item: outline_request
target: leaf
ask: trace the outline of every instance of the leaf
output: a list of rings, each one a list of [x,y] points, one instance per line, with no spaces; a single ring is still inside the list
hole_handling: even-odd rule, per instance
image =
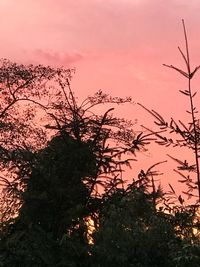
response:
[[[168,184],[174,194],[176,194],[174,189],[173,188],[169,182]]]
[[[178,91],[187,96],[191,95],[190,94],[187,90],[184,91],[180,90]]]

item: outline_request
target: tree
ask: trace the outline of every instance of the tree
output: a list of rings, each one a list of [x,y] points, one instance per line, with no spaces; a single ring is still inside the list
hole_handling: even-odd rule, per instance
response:
[[[1,60],[0,73],[0,83],[1,87],[0,94],[1,98],[0,111],[0,164],[1,176],[0,178],[1,184],[4,188],[1,203],[2,222],[12,220],[20,206],[21,191],[25,190],[26,180],[30,172],[30,167],[33,161],[33,152],[45,146],[47,139],[46,133],[42,127],[37,123],[38,119],[38,111],[42,109],[46,110],[50,107],[44,101],[43,96],[49,97],[48,89],[51,83],[57,79],[62,69],[54,69],[49,67],[28,65],[28,66],[13,63],[7,60]],[[68,70],[63,70],[66,76],[70,77],[72,71]]]
[[[40,66],[28,66],[20,65],[3,60],[2,62],[1,73],[2,94],[7,96],[2,105],[2,118],[4,125],[2,128],[2,142],[1,151],[2,173],[6,171],[6,175],[0,179],[6,186],[5,192],[6,198],[10,198],[8,214],[15,213],[21,204],[21,194],[26,188],[27,180],[31,173],[31,168],[37,154],[37,151],[46,146],[48,141],[56,134],[58,135],[64,131],[75,140],[79,143],[87,143],[96,158],[96,166],[93,175],[84,178],[84,182],[87,186],[91,194],[95,192],[97,184],[104,186],[109,180],[115,177],[118,183],[122,182],[121,176],[122,170],[122,165],[129,165],[130,159],[126,158],[122,159],[122,156],[128,153],[134,154],[136,150],[143,146],[145,142],[145,138],[140,135],[136,135],[132,129],[133,123],[129,121],[115,117],[111,114],[113,108],[106,110],[103,115],[99,115],[95,114],[95,108],[104,104],[122,104],[128,102],[132,102],[130,98],[121,99],[123,98],[112,97],[100,91],[93,96],[88,96],[79,106],[70,87],[70,80],[72,71],[68,70]],[[40,117],[42,117],[43,125],[39,124]],[[10,207],[15,207],[11,213]],[[8,180],[7,173],[11,176]],[[6,212],[3,212],[6,217]]]
[[[183,193],[185,195],[190,199],[196,200],[195,204],[199,205],[200,199],[200,179],[199,158],[200,142],[199,133],[200,135],[199,120],[197,117],[198,112],[195,106],[194,102],[194,98],[197,92],[193,92],[192,87],[192,81],[197,71],[199,70],[200,66],[195,67],[192,71],[187,34],[185,25],[184,20],[182,20],[185,42],[185,46],[186,50],[184,53],[180,47],[177,47],[184,61],[186,67],[186,71],[172,65],[163,64],[164,66],[174,70],[183,76],[187,80],[188,88],[185,90],[179,90],[181,94],[187,97],[189,101],[189,110],[185,110],[191,117],[191,121],[185,123],[180,120],[176,121],[173,117],[169,122],[164,119],[159,113],[153,110],[150,110],[141,104],[138,104],[154,117],[155,123],[159,129],[158,131],[153,131],[145,127],[144,127],[147,131],[152,133],[156,137],[156,141],[159,145],[176,147],[180,148],[185,147],[189,149],[193,153],[194,157],[194,163],[190,164],[187,160],[180,159],[169,155],[168,156],[179,164],[175,172],[182,178],[177,181],[185,184],[187,188]],[[184,201],[183,197],[179,195],[179,200]],[[187,170],[188,174],[183,173]],[[170,137],[166,135],[170,133]],[[190,174],[193,173],[194,177]]]
[[[135,158],[135,152],[144,146],[148,140],[148,136],[138,135],[132,130],[133,122],[115,117],[112,113],[114,108],[109,108],[101,115],[95,114],[95,108],[104,104],[120,104],[131,102],[130,98],[111,97],[99,90],[94,96],[89,96],[79,105],[70,86],[70,70],[48,68],[40,66],[29,66],[19,65],[6,61],[2,61],[2,78],[1,82],[6,94],[6,103],[2,111],[2,116],[4,124],[2,128],[1,169],[5,174],[1,179],[4,184],[1,212],[2,212],[1,253],[4,263],[8,266],[54,266],[59,265],[64,253],[69,256],[64,247],[69,249],[69,244],[75,242],[76,246],[81,246],[83,251],[83,257],[87,256],[88,250],[87,229],[85,221],[86,216],[93,216],[101,207],[101,196],[99,192],[99,185],[106,191],[124,184],[122,174],[124,165],[130,166],[131,160]],[[46,248],[48,257],[41,257]],[[126,154],[132,154],[133,158],[128,158]],[[43,125],[38,122],[41,116]]]
[[[101,267],[112,266],[120,266],[125,267],[138,266],[142,267],[155,266],[155,267],[164,266],[169,267],[174,266],[173,259],[175,251],[180,249],[180,239],[176,234],[174,227],[169,218],[162,212],[158,212],[155,208],[155,200],[158,201],[162,198],[163,193],[159,189],[150,193],[151,179],[143,173],[142,180],[140,175],[132,184],[130,184],[126,190],[120,189],[116,190],[107,200],[101,213],[99,219],[99,226],[94,234],[94,245],[92,251],[92,255],[97,266]]]

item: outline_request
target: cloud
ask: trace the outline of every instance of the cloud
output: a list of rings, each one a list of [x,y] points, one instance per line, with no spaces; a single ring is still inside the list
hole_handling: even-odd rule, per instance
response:
[[[74,64],[84,58],[84,55],[79,53],[68,53],[49,51],[45,51],[41,49],[36,49],[33,54],[34,59],[39,62],[42,62],[43,64],[57,66],[61,66],[74,67]]]
[[[10,0],[4,1],[0,8],[1,23],[0,28],[1,40],[6,43],[11,44],[6,48],[12,50],[17,49],[34,50],[38,48],[51,54],[49,58],[53,57],[54,51],[62,54],[65,51],[77,51],[78,54],[87,51],[87,52],[116,51],[138,50],[145,49],[149,47],[163,46],[167,43],[169,39],[173,39],[181,29],[180,22],[181,18],[185,18],[191,26],[197,28],[197,26],[200,22],[199,11],[200,8],[198,0],[168,0],[167,2],[162,0],[109,0],[43,0],[22,0],[16,1]],[[64,56],[60,55],[58,57],[62,58]],[[197,30],[195,29],[196,34],[198,35]]]
[[[183,40],[181,24],[181,18],[185,18],[192,42],[191,45],[195,42],[195,47],[199,48],[199,39],[195,37],[200,34],[199,28],[197,26],[200,22],[200,6],[198,0],[168,0],[167,2],[162,0],[110,0],[42,0],[21,0],[17,1],[11,0],[3,0],[0,9],[1,22],[0,27],[1,40],[0,51],[0,56],[10,56],[18,59],[20,56],[24,61],[24,55],[22,51],[27,51],[26,56],[38,61],[41,60],[46,64],[72,65],[79,62],[85,60],[93,54],[102,56],[106,56],[110,53],[120,54],[125,53],[139,60],[144,57],[150,60],[158,58],[182,43]]]

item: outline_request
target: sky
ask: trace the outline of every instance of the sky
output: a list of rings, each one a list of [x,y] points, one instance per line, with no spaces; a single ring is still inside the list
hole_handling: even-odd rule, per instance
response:
[[[181,19],[185,19],[191,51],[192,63],[193,67],[200,62],[200,4],[199,0],[99,0],[4,0],[0,0],[0,34],[1,38],[0,49],[0,57],[23,63],[41,63],[46,65],[61,66],[68,68],[76,67],[76,73],[72,81],[72,86],[77,96],[81,98],[94,93],[100,89],[114,96],[131,96],[135,102],[139,102],[149,108],[153,108],[168,118],[177,118],[185,119],[185,110],[188,104],[186,99],[178,93],[179,89],[185,89],[186,81],[178,74],[162,66],[163,63],[175,65],[179,67],[184,67],[177,46],[184,47],[184,39]],[[153,121],[144,110],[136,105],[129,107],[122,107],[121,113],[126,117],[133,120],[138,119],[138,130],[141,123],[153,129]],[[139,158],[146,167],[152,161],[162,160],[166,158],[162,150],[154,147],[152,152],[139,154]],[[197,89],[199,78],[194,83],[195,89]]]

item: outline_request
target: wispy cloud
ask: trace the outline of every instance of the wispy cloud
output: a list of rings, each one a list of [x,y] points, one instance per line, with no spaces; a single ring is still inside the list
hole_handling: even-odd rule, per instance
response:
[[[41,62],[44,64],[56,66],[74,67],[75,63],[76,63],[84,58],[84,55],[79,53],[65,53],[45,50],[45,51],[41,49],[36,49],[33,53],[33,57],[36,61]]]

